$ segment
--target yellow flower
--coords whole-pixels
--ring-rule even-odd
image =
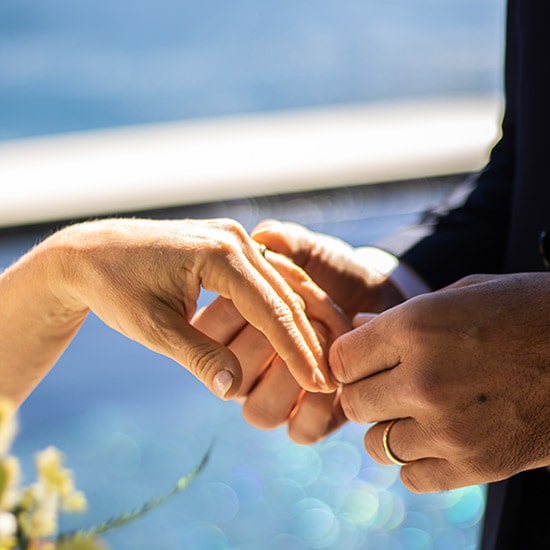
[[[42,483],[38,482],[29,487],[21,499],[21,504],[24,509],[19,515],[19,524],[24,533],[31,539],[39,539],[54,535],[57,531],[57,521],[59,505],[59,496],[47,489]]]
[[[62,497],[61,504],[63,511],[71,513],[78,513],[86,511],[87,507],[87,500],[85,495],[83,492],[75,490],[66,496]]]
[[[61,452],[54,447],[51,446],[35,454],[35,460],[38,476],[38,481],[44,484],[47,490],[62,497],[68,495],[74,491],[74,483],[71,471],[62,467],[63,456]]]
[[[84,493],[76,490],[72,472],[62,466],[63,456],[61,452],[54,447],[49,447],[35,455],[36,464],[38,475],[38,482],[44,485],[46,491],[58,496],[63,510],[69,512],[81,512],[85,510],[87,506],[87,502]]]
[[[15,416],[15,408],[12,402],[4,398],[0,398],[0,456],[4,456],[9,451],[17,430],[17,424]]]
[[[9,510],[13,508],[17,502],[19,494],[20,468],[18,458],[10,456],[0,461],[0,510]]]
[[[30,539],[39,539],[54,535],[57,530],[57,522],[60,505],[65,511],[83,511],[86,507],[86,500],[84,494],[76,490],[74,483],[72,472],[62,466],[63,457],[62,453],[54,447],[49,447],[35,455],[35,460],[37,471],[37,482],[28,488],[21,497],[20,504],[22,511],[19,516],[21,528]]]
[[[17,527],[17,521],[15,516],[9,512],[0,512],[0,550],[11,550],[15,548],[17,543],[16,537]]]

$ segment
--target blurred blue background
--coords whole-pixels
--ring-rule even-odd
[[[0,2],[0,140],[122,125],[428,96],[499,93],[502,59],[503,1],[497,0],[340,1],[240,0],[234,2],[179,0],[96,2],[53,0],[46,2],[22,0]],[[114,550],[240,549],[459,549],[476,547],[484,501],[483,488],[473,487],[438,495],[412,495],[400,484],[397,468],[381,468],[368,458],[361,443],[365,427],[349,425],[323,443],[304,448],[288,442],[284,428],[269,433],[255,430],[242,421],[239,405],[218,401],[182,368],[109,330],[92,315],[60,362],[21,409],[21,432],[15,450],[24,460],[28,480],[32,475],[32,452],[51,444],[61,447],[77,474],[77,483],[89,496],[91,510],[86,518],[67,519],[63,527],[86,526],[133,507],[169,489],[179,476],[193,469],[213,440],[215,444],[210,464],[188,490],[145,519],[105,537]],[[177,217],[233,216],[250,229],[258,220],[270,216],[295,220],[358,245],[373,242],[416,219],[425,206],[438,200],[455,182],[405,183],[187,207],[162,214]],[[6,267],[48,230],[23,229],[0,234],[0,268]]]
[[[125,0],[111,1],[57,0],[5,0],[0,3],[0,139],[32,135],[178,119],[434,95],[490,93],[500,89],[503,16],[503,0],[399,0],[380,2],[373,0],[207,0]]]

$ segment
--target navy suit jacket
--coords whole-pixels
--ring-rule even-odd
[[[506,107],[502,125],[502,137],[493,150],[488,166],[477,178],[467,199],[436,219],[431,234],[401,255],[402,259],[415,268],[433,288],[439,288],[471,273],[506,273],[545,270],[539,250],[539,237],[542,230],[550,230],[550,0],[508,0],[505,84]],[[550,549],[550,475],[546,469],[524,472],[506,481],[490,485],[483,538],[483,549]]]

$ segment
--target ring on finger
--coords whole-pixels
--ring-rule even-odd
[[[389,435],[392,428],[398,419],[394,419],[388,423],[384,431],[383,436],[383,445],[384,451],[387,457],[392,463],[397,465],[404,466],[410,464],[415,461],[405,461],[398,458],[391,450],[389,443]]]

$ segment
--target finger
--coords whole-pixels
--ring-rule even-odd
[[[193,326],[211,338],[222,344],[227,344],[235,338],[239,333],[248,323],[239,312],[234,305],[232,301],[220,296],[214,300],[208,305],[197,312],[191,322]]]
[[[334,265],[340,264],[342,268],[351,257],[355,255],[354,249],[347,243],[342,240],[330,235],[316,233],[299,224],[291,222],[282,222],[277,220],[269,219],[261,222],[252,230],[251,235],[254,240],[265,245],[269,249],[291,258],[293,262],[303,268],[309,266],[310,262],[316,263],[316,257],[323,258],[324,263],[334,261]]]
[[[420,460],[401,468],[400,476],[403,483],[410,491],[417,493],[445,492],[462,487],[484,483],[499,481],[498,477],[489,479],[483,477],[474,469],[470,469],[467,464],[454,463],[447,460],[435,458],[429,458]]]
[[[394,458],[407,463],[401,467],[400,476],[405,486],[413,492],[420,493],[447,491],[458,487],[483,482],[471,473],[467,473],[445,458],[435,456],[434,447],[426,443],[429,439],[422,428],[413,418],[403,418],[394,423],[388,435],[387,444]],[[384,449],[383,439],[385,430],[389,424],[387,421],[373,425],[367,432],[364,440],[366,450],[375,461],[383,465],[394,465],[395,463],[389,458]]]
[[[379,315],[374,319],[339,337],[332,345],[329,351],[329,363],[332,374],[337,381],[348,384],[369,376],[376,373],[393,367],[399,364],[400,358],[399,349],[392,343],[391,323],[387,322],[389,311]]]
[[[255,245],[252,251],[247,251],[247,257],[238,256],[233,258],[229,265],[226,256],[213,257],[210,263],[210,277],[204,279],[204,288],[218,292],[232,300],[239,311],[251,324],[266,335],[278,353],[287,364],[301,385],[311,391],[331,391],[336,386],[329,380],[328,367],[322,349],[301,305],[300,300],[289,286],[269,263],[261,255]],[[212,273],[225,274],[222,280],[218,275],[212,282]]]
[[[409,395],[409,387],[404,380],[403,369],[397,367],[363,379],[351,384],[343,384],[341,392],[341,398],[342,406],[347,418],[354,422],[364,424],[383,421],[388,419],[406,417],[410,415],[413,404]]]
[[[347,421],[339,402],[338,391],[331,394],[326,394],[306,392],[302,396],[289,421],[289,437],[295,442],[301,444],[312,444],[324,438],[337,429]]]
[[[324,350],[328,349],[327,342],[331,343],[336,337],[350,330],[351,326],[348,319],[342,311],[322,289],[318,287],[304,271],[286,257],[268,250],[265,254],[266,258],[277,270],[294,291],[303,299],[305,311],[314,331],[316,342],[320,344],[324,357],[326,357]],[[336,387],[328,370],[323,376],[332,383],[332,387]],[[289,364],[290,371],[298,378]]]
[[[252,326],[253,325],[247,325],[228,346],[240,363],[243,375],[243,379],[237,396],[242,397],[247,395],[258,381],[262,374],[272,362],[275,356],[274,350],[267,338],[259,331]]]
[[[350,330],[351,326],[348,319],[341,309],[331,300],[330,296],[314,283],[304,270],[299,267],[285,256],[267,250],[265,256],[268,261],[272,264],[283,277],[293,290],[304,300],[306,313],[309,319],[321,322],[329,331],[329,335],[330,341]]]
[[[299,397],[303,390],[296,381],[280,357],[276,356],[270,366],[248,396],[243,406],[243,416],[251,425],[263,429],[272,429],[287,421]]]
[[[290,258],[298,265],[302,267],[306,264],[315,243],[315,234],[304,227],[298,224],[290,222],[281,222],[277,220],[269,219],[263,221],[255,227],[251,233],[252,238],[256,241],[265,245],[268,249],[284,255]]]
[[[221,344],[227,346],[237,358],[240,363],[243,377],[238,393],[233,396],[234,399],[241,398],[248,394],[254,384],[273,359],[275,353],[272,346],[265,336],[246,321],[238,311],[230,300],[219,296],[209,305],[199,311],[192,321],[193,326]]]
[[[393,456],[399,460],[406,462],[416,461],[427,458],[444,458],[443,453],[436,447],[430,434],[413,418],[401,418],[392,425],[387,435],[387,444]],[[385,451],[383,442],[385,429],[389,426],[389,422],[380,422],[373,425],[366,433],[364,439],[365,448],[369,455],[377,462],[384,465],[394,464]]]
[[[238,360],[234,354],[228,349],[192,326],[178,313],[166,305],[151,307],[148,325],[142,325],[141,330],[143,337],[139,339],[153,350],[172,358],[190,371],[214,393],[221,398],[228,399],[236,394],[241,384],[242,378],[242,371]]]
[[[347,330],[349,325],[343,314],[330,300],[326,294],[319,288],[315,284],[304,271],[284,257],[267,251],[258,268],[265,277],[276,285],[282,280],[283,285],[282,292],[292,303],[295,308],[294,319],[296,326],[301,333],[316,362],[313,373],[304,368],[304,363],[296,362],[288,360],[280,353],[289,369],[303,388],[310,391],[320,391],[330,392],[335,390],[336,384],[332,381],[328,367],[328,361],[323,348],[308,316],[304,310],[304,300],[306,301],[305,308],[310,307],[313,311],[317,310],[323,318],[323,322],[337,334]],[[314,385],[312,390],[311,378],[313,378]],[[270,263],[274,262],[276,267]]]

